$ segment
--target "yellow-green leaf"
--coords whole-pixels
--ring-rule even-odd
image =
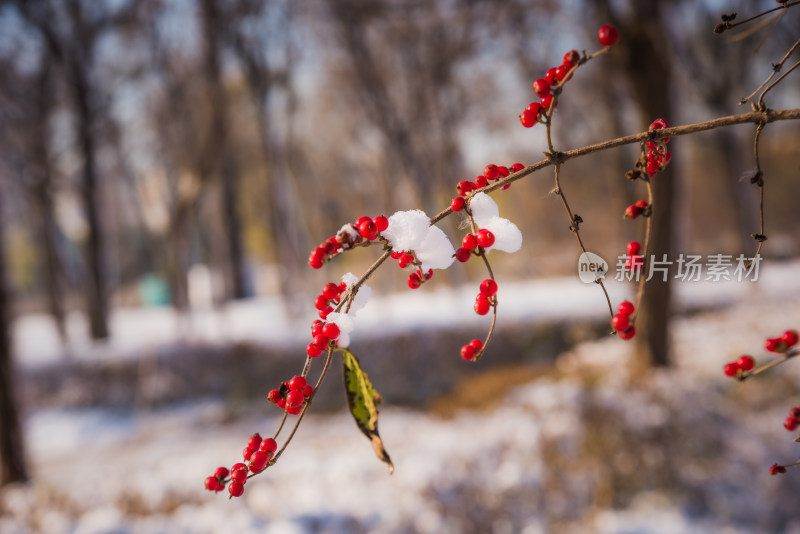
[[[361,369],[358,359],[349,350],[340,348],[338,350],[343,354],[343,369],[345,390],[349,409],[358,427],[370,440],[374,450],[379,459],[388,464],[391,473],[395,469],[378,433],[378,411],[377,406],[382,400],[381,396],[375,390],[369,380],[367,374]]]

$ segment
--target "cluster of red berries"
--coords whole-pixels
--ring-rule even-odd
[[[459,196],[455,197],[450,204],[453,211],[461,211],[466,203],[465,197],[470,193],[481,189],[488,186],[490,182],[505,178],[517,171],[524,169],[524,165],[520,163],[514,163],[508,167],[500,165],[490,164],[485,167],[482,175],[477,176],[474,181],[465,180],[458,183],[456,187]],[[511,184],[505,184],[502,189],[507,189]]]
[[[780,465],[776,463],[771,466],[769,470],[770,474],[773,475],[782,474],[786,473],[786,467],[782,465]]]
[[[470,257],[473,253],[479,254],[483,248],[491,247],[495,241],[495,237],[493,233],[486,229],[480,229],[474,234],[467,234],[462,240],[462,246],[455,250],[455,258],[461,263],[468,261]]]
[[[393,251],[390,257],[398,261],[399,268],[403,269],[410,265],[420,266],[421,262],[416,257],[414,251]],[[423,272],[420,268],[418,268],[409,274],[408,279],[408,287],[412,289],[417,289],[425,282],[431,279],[433,275],[433,270],[428,268],[427,272]]]
[[[636,332],[635,326],[631,322],[631,316],[634,314],[635,310],[634,304],[626,300],[621,303],[618,307],[617,312],[611,319],[611,326],[615,333],[623,340],[628,340],[634,337]]]
[[[495,307],[497,303],[496,295],[498,287],[496,282],[492,279],[486,279],[481,282],[478,295],[476,297],[474,307],[475,312],[479,315],[486,315],[494,305]]]
[[[800,406],[796,406],[791,409],[788,416],[784,421],[784,426],[786,430],[791,432],[796,430],[800,424]]]
[[[460,352],[462,359],[472,361],[480,354],[483,349],[483,342],[477,339],[473,339],[467,344],[462,347]]]
[[[306,353],[309,357],[314,358],[320,356],[323,352],[327,350],[331,342],[336,340],[340,334],[340,330],[337,324],[330,322],[325,322],[321,320],[315,320],[311,326],[312,340],[307,347]]]
[[[641,215],[645,217],[649,216],[651,212],[651,206],[644,200],[639,200],[633,204],[628,206],[625,211],[624,217],[632,220],[636,218]]]
[[[365,240],[370,241],[377,239],[378,235],[388,227],[388,219],[381,214],[373,218],[365,216],[359,217],[356,222],[342,227],[336,235],[329,238],[313,249],[308,260],[309,265],[315,269],[321,268],[323,264],[342,252]]]
[[[572,50],[564,54],[561,65],[548,69],[542,78],[536,79],[531,86],[539,101],[531,102],[519,116],[520,123],[527,128],[532,127],[546,117],[551,107],[556,108],[558,103],[557,98],[563,84],[572,78],[571,71],[583,60],[577,50]]]
[[[309,385],[303,376],[298,375],[283,383],[279,389],[272,389],[268,394],[268,400],[280,408],[285,409],[290,415],[298,415],[302,409],[304,402],[310,397],[313,392],[313,386]],[[245,457],[246,461],[249,458]]]
[[[335,305],[339,304],[341,297],[347,290],[347,286],[344,282],[337,284],[331,282],[323,286],[321,293],[315,298],[315,308],[318,310],[320,318],[324,320],[335,309]]]
[[[798,344],[798,332],[795,330],[786,330],[781,336],[774,338],[768,338],[765,342],[765,349],[770,352],[777,353],[783,353]]]
[[[644,264],[644,257],[641,253],[642,246],[639,242],[634,240],[629,242],[626,247],[627,256],[625,260],[625,269],[631,271],[637,271],[641,270]]]
[[[571,50],[563,56],[561,65],[549,68],[542,77],[535,80],[531,86],[539,100],[530,103],[519,116],[520,123],[526,128],[530,128],[547,119],[550,110],[556,108],[558,104],[558,96],[564,83],[572,79],[572,73],[576,67],[586,61],[586,57],[581,55],[577,50]],[[605,25],[598,30],[598,40],[604,47],[613,46],[618,40],[618,32],[613,26]]]
[[[224,467],[218,467],[213,475],[205,478],[205,488],[210,491],[218,492],[224,489],[230,475],[228,487],[229,492],[232,497],[238,497],[242,495],[244,490],[244,485],[250,473],[259,473],[265,469],[277,449],[277,442],[271,438],[262,439],[259,433],[251,435],[243,452],[244,459],[248,464],[239,462],[233,465],[230,470]]]
[[[740,377],[742,374],[751,370],[755,367],[755,359],[749,355],[742,355],[735,361],[727,363],[723,368],[723,373],[729,377]]]
[[[643,165],[647,173],[648,177],[652,178],[669,163],[671,159],[671,155],[670,151],[666,149],[666,144],[670,141],[670,137],[664,137],[659,142],[653,141],[646,142],[645,146],[648,150],[646,156],[646,163]],[[660,129],[668,128],[668,124],[666,120],[662,118],[658,118],[649,125],[648,131],[652,131]]]

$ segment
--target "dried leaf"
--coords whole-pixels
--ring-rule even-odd
[[[390,474],[394,472],[394,467],[378,433],[378,411],[377,406],[382,400],[381,396],[375,390],[370,382],[366,373],[361,369],[358,359],[348,350],[340,348],[336,349],[343,354],[343,367],[344,383],[348,406],[350,411],[353,416],[358,427],[370,440],[377,457],[389,466]]]

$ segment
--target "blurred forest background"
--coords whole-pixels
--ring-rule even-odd
[[[655,2],[643,19],[640,7],[591,2],[453,0],[444,2],[282,1],[3,1],[0,13],[0,167],[5,265],[16,313],[48,310],[63,337],[65,316],[74,309],[87,313],[92,338],[109,337],[108,314],[117,306],[170,305],[177,309],[275,293],[286,298],[287,313],[303,313],[321,277],[306,266],[308,251],[347,220],[414,207],[437,213],[454,193],[454,183],[479,173],[486,162],[529,164],[542,158],[543,129],[522,130],[515,117],[533,97],[529,84],[570,48],[595,50],[595,20],[616,23],[624,35],[646,25],[664,44],[650,61],[663,73],[660,92],[668,98],[671,125],[739,112],[738,101],[756,87],[796,37],[797,13],[750,35],[709,35],[720,13],[751,6],[734,2]],[[745,125],[674,142],[675,226],[681,252],[751,253],[750,234],[757,230],[756,191],[743,179],[754,164],[747,147],[753,129]],[[565,94],[556,115],[556,146],[565,149],[642,130],[653,118],[643,115],[632,79],[645,70],[625,64],[632,53],[624,38],[615,53],[582,69]],[[583,159],[565,166],[564,184],[585,221],[586,241],[604,257],[615,257],[634,230],[616,215],[643,191],[621,179],[636,157],[634,147]],[[572,273],[575,253],[557,200],[548,196],[551,180],[546,174],[497,199],[525,232],[525,249],[536,261],[510,260],[501,270],[506,278]],[[771,126],[764,139],[770,231],[766,255],[796,255],[798,215],[783,183],[798,176],[797,125]],[[774,92],[772,107],[797,103],[797,90]],[[382,277],[372,283],[399,288],[403,282]],[[343,258],[353,270],[372,258]]]
[[[311,249],[350,220],[419,207],[431,216],[450,204],[458,181],[475,178],[486,164],[535,163],[546,149],[543,126],[522,129],[517,116],[535,98],[530,85],[569,50],[598,50],[596,29],[605,22],[619,27],[621,38],[614,50],[581,68],[560,99],[553,127],[555,149],[565,150],[641,131],[659,115],[676,126],[748,110],[738,103],[770,74],[772,67],[798,38],[800,9],[788,9],[719,36],[711,31],[722,13],[748,14],[775,7],[773,0],[639,1],[563,0],[0,0],[0,451],[3,482],[27,478],[17,397],[29,413],[39,408],[102,405],[148,407],[143,399],[180,400],[214,393],[226,398],[262,397],[278,376],[299,372],[299,347],[198,347],[114,366],[81,365],[81,339],[92,339],[99,353],[119,336],[110,319],[128,309],[167,310],[185,339],[208,325],[193,321],[194,311],[223,311],[237,303],[268,299],[281,311],[263,319],[265,329],[306,320],[321,286],[349,270],[358,273],[375,261],[369,251],[337,257],[335,269],[312,270],[306,262]],[[672,163],[657,185],[666,218],[657,224],[656,253],[753,255],[758,224],[758,189],[751,184],[753,124],[672,139]],[[504,215],[521,228],[525,239],[520,253],[491,258],[500,283],[574,276],[579,251],[546,170],[493,195]],[[623,178],[639,155],[632,145],[567,162],[560,176],[572,208],[583,217],[583,242],[614,266],[627,241],[640,238],[641,225],[623,221],[623,208],[645,195],[643,186]],[[426,406],[468,372],[454,354],[463,334],[401,332],[388,351],[385,339],[370,340],[371,376],[381,376],[386,401]],[[768,241],[762,255],[775,262],[800,255],[800,124],[789,121],[767,125],[761,140]],[[559,355],[579,337],[526,323],[493,340],[495,361],[506,364]],[[62,362],[37,370],[18,358],[19,376],[11,360],[13,324],[33,315],[49,317],[37,333],[60,340]],[[668,364],[669,288],[653,283],[642,343],[650,364]],[[618,439],[605,425],[606,418],[625,418],[606,405],[594,420],[590,404],[577,406],[600,442],[596,469],[614,469],[605,459],[629,442],[670,440],[673,426],[654,437],[647,428]],[[648,482],[622,469],[597,482],[610,505],[626,504]],[[771,108],[800,108],[796,71],[767,96]],[[485,275],[470,263],[436,274],[435,284],[452,288]],[[407,291],[405,276],[388,269],[369,280],[377,294]],[[533,377],[538,371],[516,369],[485,380],[492,392]],[[637,465],[676,485],[676,470],[645,455]],[[573,460],[555,438],[550,452],[563,473]],[[678,405],[678,437],[700,426]],[[725,428],[702,437],[705,452],[726,441]],[[691,438],[675,440],[674,457],[694,457]],[[672,383],[655,389],[658,407],[670,403]],[[792,394],[792,385],[771,390],[766,386],[759,399]],[[407,373],[393,373],[394,351],[402,350]],[[124,488],[122,500],[136,516],[140,505]],[[165,498],[157,505],[167,508],[196,499],[193,492],[175,502]],[[440,225],[452,237],[460,234],[451,217]],[[457,484],[458,503],[477,494]],[[588,336],[608,333],[605,317]],[[679,383],[689,397],[698,389],[692,381]],[[791,521],[793,504],[789,503],[778,521]]]

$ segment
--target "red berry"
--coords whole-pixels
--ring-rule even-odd
[[[490,231],[486,229],[479,229],[477,235],[477,244],[484,248],[490,247],[494,244],[495,240],[494,234]]]
[[[287,394],[286,399],[287,408],[288,407],[302,406],[305,399],[304,395],[303,395],[302,391],[292,390]]]
[[[451,209],[456,212],[461,210],[464,206],[466,202],[464,198],[459,196],[454,198],[451,203]]]
[[[340,334],[340,330],[338,326],[334,323],[326,323],[322,329],[322,334],[326,337],[330,339],[334,339],[334,340],[338,338]]]
[[[315,307],[317,310],[321,310],[325,308],[328,304],[328,300],[326,299],[324,295],[318,295],[315,300]]]
[[[540,78],[535,80],[532,85],[534,93],[541,98],[546,95],[550,94],[550,85],[544,78]]]
[[[519,116],[520,123],[526,128],[531,128],[537,123],[538,119],[538,112],[534,112],[529,109],[525,109]]]
[[[251,472],[256,473],[261,471],[265,468],[269,458],[266,452],[260,450],[256,450],[251,456],[249,468]]]
[[[786,472],[786,468],[784,466],[776,464],[773,464],[770,468],[769,472],[772,475],[782,474]]]
[[[232,468],[231,473],[231,480],[237,483],[242,484],[246,481],[247,477],[248,469],[246,465],[242,463],[238,463]]]
[[[736,362],[739,367],[745,372],[749,371],[753,369],[755,365],[755,360],[751,356],[747,355],[742,355]]]
[[[564,79],[568,77],[567,76],[569,70],[565,65],[561,65],[557,67],[556,66],[555,75],[558,84],[563,84]],[[571,74],[567,81],[572,78]]]
[[[633,314],[635,310],[634,304],[626,300],[619,304],[617,311],[621,315],[629,316]]]
[[[358,227],[359,231],[359,235],[365,239],[370,240],[375,239],[377,236],[378,230],[376,225],[370,218],[360,224]]]
[[[408,277],[407,284],[410,289],[416,289],[420,287],[422,282],[421,278],[418,272],[412,272]]]
[[[544,110],[549,110],[552,104],[554,110],[557,106],[557,101],[552,94],[547,94],[541,98],[541,105]]]
[[[790,410],[790,415],[795,418],[800,419],[800,407],[795,407]]]
[[[247,447],[254,450],[257,449],[260,445],[262,441],[262,437],[258,433],[254,433],[249,439],[247,445]]]
[[[557,84],[558,82],[556,75],[557,67],[552,67],[546,71],[544,78],[546,82],[552,86]]]
[[[488,164],[485,168],[483,172],[483,176],[488,180],[496,180],[499,175],[499,170],[497,166],[493,164]]]
[[[781,338],[768,338],[765,342],[765,349],[770,352],[780,353],[785,352],[786,348]]]
[[[302,405],[298,405],[292,406],[287,405],[285,409],[288,414],[293,415],[298,415],[302,410]]]
[[[786,430],[791,432],[796,430],[798,426],[798,419],[794,417],[790,416],[785,419],[783,424]]]
[[[629,340],[633,338],[635,335],[636,331],[635,326],[630,326],[624,331],[618,331],[618,335],[621,339],[625,340]]]
[[[335,299],[338,295],[338,288],[337,284],[333,283],[329,283],[323,286],[321,295],[326,299],[330,300]]]
[[[231,482],[228,487],[229,493],[234,497],[240,497],[243,493],[244,489],[243,484],[236,482]]]
[[[568,69],[570,69],[575,66],[578,62],[580,58],[580,53],[576,50],[572,50],[568,52],[563,56],[562,64]]]
[[[598,39],[601,45],[605,47],[612,46],[618,42],[619,36],[617,29],[611,25],[604,25],[598,29]]]
[[[304,389],[307,383],[305,377],[298,375],[286,382],[287,388],[288,386],[291,391],[295,391]],[[257,446],[254,448],[258,448],[258,444]]]
[[[468,194],[469,192],[473,190],[473,186],[472,182],[468,181],[462,181],[457,184],[457,191],[459,195],[464,196]]]
[[[462,247],[468,250],[474,250],[478,245],[478,238],[473,234],[466,234],[462,240]]]
[[[493,297],[497,292],[498,287],[495,281],[491,279],[485,279],[480,285],[480,293],[486,297]]]
[[[515,172],[522,170],[525,168],[523,164],[519,163],[513,163],[509,168],[512,173]]]
[[[217,488],[219,484],[217,480],[214,476],[210,476],[205,479],[204,484],[205,488],[210,491],[219,491]]]
[[[475,350],[472,346],[468,345],[463,345],[460,352],[462,358],[465,360],[471,360],[474,358],[475,354]]]
[[[644,200],[639,200],[635,202],[634,206],[642,210],[646,209],[648,207],[648,203]]]
[[[648,130],[649,131],[660,129],[668,128],[669,127],[668,123],[665,119],[661,118],[658,118],[649,125]]]
[[[491,307],[491,303],[486,297],[482,295],[477,295],[474,306],[474,311],[479,315],[487,315]]]
[[[488,184],[488,180],[485,176],[481,175],[476,177],[475,181],[476,189],[479,189],[484,187]]]
[[[327,349],[331,340],[323,334],[319,335],[315,336],[313,342],[321,351]]]
[[[615,332],[622,331],[626,330],[630,325],[629,319],[629,315],[617,314],[612,317],[611,321],[611,325]]]
[[[632,241],[627,244],[626,249],[627,253],[629,256],[633,256],[639,254],[641,250],[641,244],[637,241]]]
[[[781,340],[786,344],[787,348],[796,345],[798,342],[798,332],[795,330],[786,330],[781,337]]]
[[[470,341],[468,345],[472,347],[477,352],[483,349],[483,342],[477,339],[474,339]]]
[[[641,209],[634,205],[630,205],[626,208],[625,213],[625,217],[629,219],[633,219],[637,218],[640,214],[641,213]]]
[[[382,232],[388,228],[388,218],[382,215],[377,215],[373,220],[373,221],[377,228],[379,232]]]
[[[272,389],[268,394],[268,400],[273,403],[277,403],[281,398],[280,390],[278,389]]]
[[[459,247],[455,252],[455,257],[458,261],[463,263],[469,260],[471,254],[469,250],[463,247]]]
[[[728,362],[723,368],[723,372],[726,376],[730,377],[734,377],[738,375],[740,371],[740,368],[737,362]]]
[[[321,355],[322,351],[322,349],[317,346],[313,341],[312,343],[311,343],[307,346],[307,350],[306,351],[308,356],[312,358],[315,358]]]
[[[226,478],[229,474],[229,470],[227,468],[223,467],[219,467],[215,470],[214,477],[218,479],[222,479]]]
[[[308,398],[309,397],[310,397],[313,392],[314,388],[310,385],[308,385],[304,388],[303,393],[304,397]]]
[[[502,166],[498,166],[498,168],[499,174],[498,179],[502,177],[503,178],[507,177],[510,173],[509,169],[507,167],[500,165]]]
[[[277,450],[277,442],[272,438],[267,438],[263,440],[259,449],[260,450],[267,453],[271,453]]]

